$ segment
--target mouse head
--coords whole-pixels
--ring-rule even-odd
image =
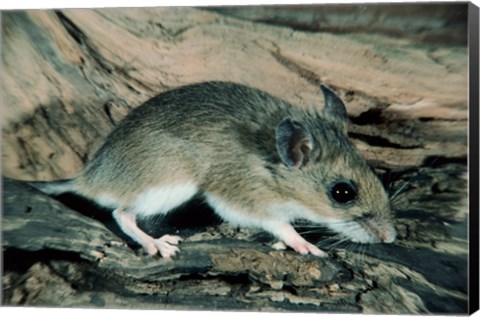
[[[314,112],[316,114],[301,112],[285,118],[276,126],[276,148],[283,165],[281,176],[286,180],[285,191],[300,206],[295,217],[304,218],[317,223],[325,224],[332,230],[353,241],[362,243],[393,242],[396,234],[393,226],[389,198],[381,182],[372,169],[348,139],[347,130],[347,115],[343,101],[329,88],[322,85],[325,103],[322,113]]]

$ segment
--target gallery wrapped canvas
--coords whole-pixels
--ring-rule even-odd
[[[23,10],[4,10],[1,17],[2,57],[2,249],[3,255],[2,306],[191,310],[323,312],[406,314],[466,314],[478,309],[478,60],[478,8],[469,2],[437,3],[277,5]]]

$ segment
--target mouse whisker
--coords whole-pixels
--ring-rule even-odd
[[[328,228],[327,227],[323,225],[312,224],[310,225],[293,225],[297,228],[315,228],[328,230]]]
[[[366,259],[367,255],[367,251],[372,247],[369,245],[364,245],[364,247],[362,255],[362,262]]]
[[[416,173],[408,178],[408,180],[401,186],[391,195],[390,196],[390,201],[393,202],[395,201],[397,197],[407,189],[409,185],[411,185],[420,175],[419,171],[416,171]],[[433,159],[431,164],[434,164],[435,162],[438,158],[438,156],[434,159]]]
[[[397,197],[397,196],[405,191],[407,187],[408,186],[412,183],[414,175],[409,181],[404,184],[390,197],[390,201],[394,201]]]
[[[316,228],[316,229],[301,231],[303,230],[297,230],[298,233],[302,235],[306,234],[321,233],[326,231],[319,229],[321,228]]]
[[[326,248],[330,249],[339,243],[339,241],[335,239],[329,238],[331,239],[323,239],[318,241],[315,245],[320,247],[322,248]]]
[[[348,243],[345,247],[345,251],[349,253],[353,253],[354,251],[352,250],[356,249],[357,246],[358,245],[350,241],[350,243]]]
[[[328,237],[320,240],[319,243],[327,243],[331,244],[333,242],[335,243],[339,241],[339,240],[343,241],[343,238],[337,235],[329,237]]]
[[[366,246],[365,244],[361,244],[355,243],[350,245],[350,248],[348,248],[347,252],[354,253],[358,255],[357,257],[354,257],[354,262],[357,263],[363,263],[363,259]]]
[[[328,243],[328,246],[331,250],[332,249],[337,246],[341,244],[349,241],[349,239],[339,236],[340,239],[335,239],[333,238],[327,239],[320,241],[321,244],[325,244]],[[335,241],[332,243],[330,243],[330,239],[331,240]]]

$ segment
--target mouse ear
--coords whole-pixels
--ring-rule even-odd
[[[293,121],[290,117],[286,117],[276,126],[276,145],[277,151],[283,163],[289,167],[301,168],[310,162],[314,143],[310,131],[298,122]]]
[[[325,104],[323,109],[323,113],[325,118],[338,124],[342,124],[346,132],[347,111],[343,102],[333,90],[327,86],[322,84],[320,86],[324,96]]]

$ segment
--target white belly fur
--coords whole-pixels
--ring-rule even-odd
[[[261,227],[258,218],[251,216],[251,212],[233,206],[227,202],[216,196],[209,194],[205,194],[206,201],[215,211],[220,217],[229,223],[237,226],[246,227]]]
[[[198,192],[198,187],[189,181],[188,183],[166,186],[153,187],[146,190],[136,198],[133,206],[129,206],[133,209],[134,213],[142,217],[153,216],[151,215],[166,213],[186,202]]]

